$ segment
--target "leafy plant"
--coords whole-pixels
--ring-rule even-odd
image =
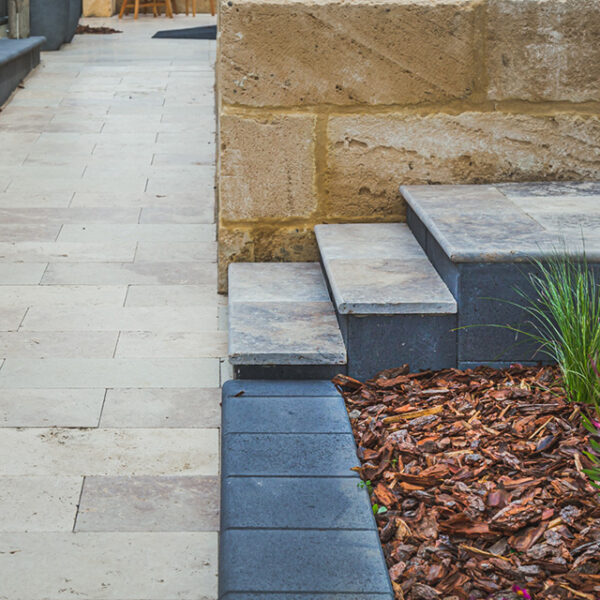
[[[595,375],[592,358],[600,356],[600,298],[599,287],[585,257],[580,261],[571,258],[565,253],[556,252],[548,262],[533,260],[536,271],[527,275],[533,292],[520,289],[515,290],[524,301],[513,303],[528,314],[533,330],[529,331],[511,325],[507,327],[536,341],[541,350],[557,362],[561,370],[566,393],[571,401],[593,405],[600,412],[600,378]]]
[[[358,482],[357,486],[362,489],[366,488],[369,494],[370,496],[373,492],[373,488],[372,484],[370,480],[365,481],[362,480]]]
[[[387,508],[385,506],[381,506],[376,503],[375,502],[372,506],[373,511],[374,515],[383,514],[387,512]]]

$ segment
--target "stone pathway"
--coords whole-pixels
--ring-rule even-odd
[[[76,598],[99,600],[215,599],[217,562],[219,385],[227,378],[225,303],[216,293],[214,202],[214,119],[213,98],[215,41],[151,40],[155,30],[212,24],[214,19],[202,14],[194,18],[86,21],[124,30],[112,36],[79,36],[60,52],[44,54],[41,66],[0,113],[0,467],[0,600],[57,600]]]

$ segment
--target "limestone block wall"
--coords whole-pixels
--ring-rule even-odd
[[[441,183],[469,183],[561,179],[600,179],[600,2],[596,0],[221,0],[219,49],[217,57],[220,152],[218,170],[220,288],[226,289],[226,268],[230,261],[315,260],[317,256],[312,227],[321,222],[402,221],[405,208],[397,187],[402,184]]]

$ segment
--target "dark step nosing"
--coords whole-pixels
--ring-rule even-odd
[[[373,530],[336,530],[320,531],[298,530],[227,530],[221,533],[221,556],[227,556],[227,562],[223,561],[220,576],[220,588],[222,594],[245,591],[254,593],[269,592],[308,593],[316,592],[327,593],[389,593],[391,588],[377,532]]]
[[[303,434],[289,433],[290,434],[262,433],[250,434],[233,433],[222,436],[222,477],[235,475],[258,476],[309,476],[313,475],[334,476],[356,474],[351,470],[359,465],[352,433]]]
[[[222,480],[221,530],[232,529],[283,529],[328,530],[375,530],[376,526],[366,489],[358,487],[358,479],[349,477],[298,478],[294,477],[229,477]]]
[[[250,382],[235,380],[230,380],[225,382],[222,388],[223,397],[234,396],[243,392],[241,396],[255,397],[260,396],[279,397],[300,396],[333,396],[338,397],[339,393],[330,381],[324,381],[316,380],[312,381],[296,380],[281,381],[265,380],[254,380]]]
[[[222,430],[223,434],[241,433],[352,433],[342,397],[313,397],[292,396],[285,398],[246,398],[224,397],[222,405]]]

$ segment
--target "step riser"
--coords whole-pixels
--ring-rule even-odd
[[[454,330],[457,324],[456,315],[416,315],[410,315],[361,317],[348,315],[338,315],[348,354],[348,375],[361,380],[369,378],[382,370],[409,364],[411,371],[448,368],[456,366],[456,334]]]
[[[344,365],[245,365],[241,366],[233,366],[234,379],[245,380],[326,380],[332,379],[336,374],[347,374],[347,367]]]

